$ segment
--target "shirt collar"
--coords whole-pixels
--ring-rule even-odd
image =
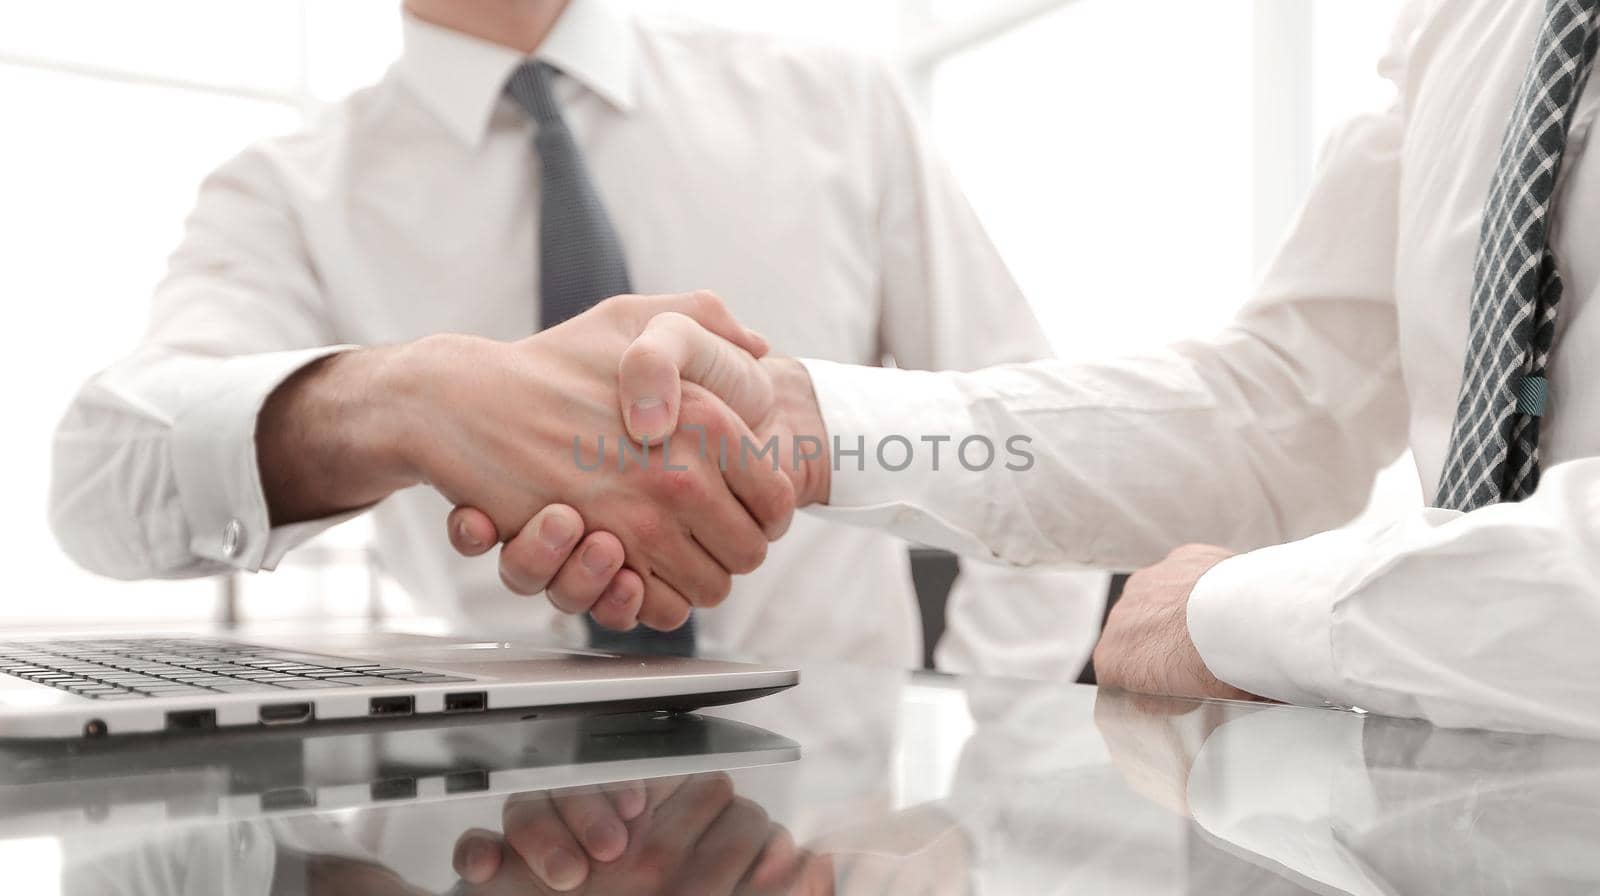
[[[518,51],[403,15],[404,48],[399,68],[401,75],[429,109],[460,139],[474,147],[482,140],[491,115],[513,70],[527,58]],[[534,57],[547,62],[626,113],[633,108],[634,35],[628,9],[618,0],[572,0]]]

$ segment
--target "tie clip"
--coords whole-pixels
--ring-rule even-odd
[[[1517,412],[1538,419],[1544,415],[1549,394],[1548,380],[1544,377],[1524,377],[1515,384],[1514,389],[1517,399]]]

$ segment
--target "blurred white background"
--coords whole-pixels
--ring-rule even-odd
[[[1400,0],[983,0],[815,0],[802,4],[721,0],[637,0],[644,7],[860,48],[895,60],[929,117],[931,131],[1065,356],[1112,352],[1204,332],[1222,323],[1245,297],[1305,188],[1323,135],[1342,118],[1386,103],[1386,85],[1374,73]],[[146,303],[203,174],[254,137],[293,129],[327,103],[377,78],[398,50],[398,0],[81,0],[70,4],[0,4],[0,104],[10,120],[0,175],[0,292],[17,312],[0,363],[12,423],[2,453],[7,512],[0,520],[9,591],[0,608],[7,625],[56,618],[192,618],[217,612],[217,582],[114,585],[77,570],[57,550],[45,524],[51,431],[81,380],[129,349],[142,328]],[[278,575],[248,579],[241,598],[246,616],[365,613],[371,587],[356,525]],[[1389,500],[1414,499],[1415,485],[1400,475]]]

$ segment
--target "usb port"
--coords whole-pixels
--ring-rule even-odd
[[[488,771],[479,769],[449,773],[445,776],[444,781],[445,790],[447,794],[487,791],[490,783]]]
[[[414,710],[414,699],[410,696],[391,696],[387,697],[373,697],[369,702],[369,716],[407,716],[412,714]]]
[[[216,714],[214,710],[187,710],[170,712],[166,713],[166,728],[170,731],[194,731],[211,730],[216,728]]]
[[[416,778],[406,777],[398,777],[373,781],[370,786],[370,792],[372,800],[391,800],[416,798],[418,790]]]
[[[261,808],[265,811],[281,810],[314,807],[316,803],[315,796],[310,789],[302,787],[290,787],[270,790],[260,796]]]
[[[259,718],[262,723],[268,725],[282,725],[303,723],[309,721],[313,714],[313,705],[308,702],[299,702],[295,703],[269,704],[259,707]]]
[[[453,713],[470,712],[480,712],[485,710],[487,701],[486,692],[477,691],[475,692],[462,692],[445,694],[444,703],[445,712]]]

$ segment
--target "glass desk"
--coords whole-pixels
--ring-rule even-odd
[[[639,802],[621,858],[593,864],[580,893],[1022,894],[1591,893],[1600,890],[1600,744],[1453,730],[1332,711],[1149,699],[1076,686],[953,678],[844,666],[804,668],[801,687],[756,702],[691,716],[642,716],[269,730],[256,735],[81,745],[72,752],[8,745],[0,762],[0,853],[7,892],[49,896],[233,896],[237,894],[520,894],[547,892],[499,832],[514,827],[517,846],[541,849],[540,833],[578,798]],[[499,872],[485,883],[467,884],[454,869],[467,832],[499,850]]]

